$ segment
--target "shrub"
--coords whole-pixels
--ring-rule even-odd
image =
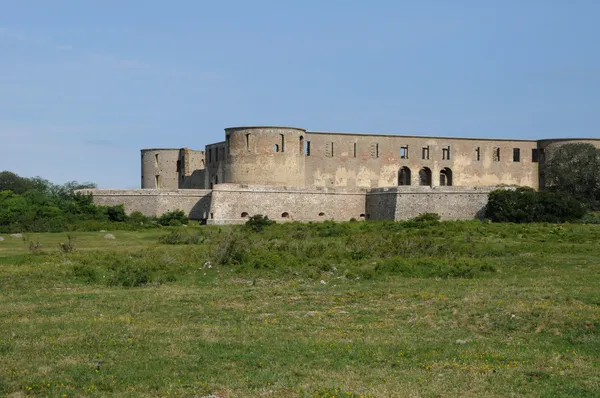
[[[189,222],[188,218],[183,210],[174,210],[165,213],[158,218],[158,224],[165,226],[180,226]]]
[[[119,205],[113,206],[109,206],[106,208],[108,219],[111,221],[118,222],[122,222],[126,221],[127,217],[126,213],[125,212],[124,205]]]
[[[259,232],[263,231],[265,227],[275,224],[275,221],[269,219],[268,216],[258,215],[253,215],[244,225],[249,229],[255,232]]]
[[[133,211],[129,216],[128,222],[139,225],[147,223],[150,219],[142,213],[138,211]]]
[[[509,222],[520,223],[543,222],[553,222],[551,223],[574,221],[580,219],[585,215],[586,211],[585,207],[578,201],[565,195],[547,191],[536,191],[530,188],[521,187],[514,190],[509,190],[501,189],[491,192],[486,210],[486,217],[496,222]]]
[[[441,218],[439,214],[435,213],[422,213],[412,219],[412,221],[416,222],[429,223],[435,223],[439,222]]]

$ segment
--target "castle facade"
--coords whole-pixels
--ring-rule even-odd
[[[156,215],[171,208],[183,208],[194,218],[217,224],[242,222],[252,214],[265,214],[276,220],[316,221],[325,219],[346,220],[353,218],[398,219],[410,218],[423,212],[438,212],[444,219],[480,217],[490,191],[501,185],[526,186],[536,189],[544,186],[544,165],[556,148],[567,143],[590,143],[600,148],[600,139],[509,140],[313,132],[293,127],[260,126],[226,128],[224,141],[204,146],[204,150],[179,149],[142,149],[141,154],[141,190],[135,192],[96,190],[91,191],[99,204],[114,204],[122,201],[128,210],[140,210],[149,215]]]

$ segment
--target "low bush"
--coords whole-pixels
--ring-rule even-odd
[[[264,216],[259,214],[260,215],[255,215],[251,217],[246,221],[245,226],[249,229],[255,232],[261,232],[267,227],[275,224],[275,221],[269,219],[268,216]]]
[[[165,226],[177,226],[186,225],[190,221],[183,210],[174,210],[165,213],[158,218],[158,224]]]

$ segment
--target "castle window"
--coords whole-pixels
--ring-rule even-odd
[[[480,156],[481,154],[480,147],[477,147],[475,150],[475,159],[476,161],[480,161]]]
[[[319,215],[321,217],[325,216],[325,213],[324,212],[320,212]]]
[[[453,185],[452,178],[452,170],[449,168],[445,168],[440,171],[440,186],[451,186]]]
[[[539,162],[539,150],[537,148],[533,148],[532,151],[532,162],[536,163]]]
[[[419,185],[424,186],[431,186],[432,178],[431,171],[429,168],[425,167],[419,171]]]
[[[302,136],[300,136],[299,139],[299,153],[302,154],[304,153],[305,149],[304,137]]]
[[[176,165],[176,172],[179,172],[177,173],[181,172],[181,160],[177,160]]]
[[[246,150],[249,151],[250,149],[250,133],[247,133],[245,136],[246,142],[245,140],[246,144]]]
[[[310,156],[311,153],[310,148],[310,141],[305,141],[304,152],[306,156]]]
[[[159,154],[155,154],[155,167],[159,167]]]
[[[326,156],[329,157],[333,157],[334,155],[334,143],[332,142],[330,142],[326,144],[325,153]]]
[[[398,176],[398,185],[400,186],[411,185],[411,170],[407,167],[403,167],[399,169]]]
[[[241,218],[248,218],[249,216],[250,215],[246,212],[242,212],[241,214]]]
[[[500,149],[499,147],[495,147],[494,149],[493,156],[493,160],[499,162],[500,160]]]
[[[375,144],[371,144],[370,151],[370,157],[373,158],[379,158],[379,144],[377,143]]]
[[[408,159],[408,146],[402,146],[400,149],[400,158],[403,159]]]
[[[281,214],[281,217],[284,218],[289,218],[289,213],[287,212],[285,212]]]
[[[353,157],[356,158],[357,156],[357,143],[354,143],[353,146]]]
[[[513,162],[520,162],[520,148],[513,148]]]
[[[155,188],[157,189],[161,189],[162,185],[162,180],[160,175],[156,175],[155,178]]]
[[[274,152],[279,152],[280,150],[280,148],[278,144],[274,144],[273,149]]]
[[[429,160],[429,146],[426,146],[422,147],[422,159],[425,160]]]
[[[285,138],[283,134],[280,134],[281,140],[281,152],[284,152],[285,150]]]
[[[442,148],[442,160],[450,160],[450,146],[447,146]]]

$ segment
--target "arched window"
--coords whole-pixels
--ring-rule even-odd
[[[432,177],[431,170],[427,167],[423,167],[419,172],[419,185],[424,186],[431,186],[432,181]]]
[[[242,212],[244,213],[241,213],[241,218],[248,218],[249,216],[250,215],[246,212]]]
[[[304,138],[305,137],[301,136],[299,138],[299,151],[300,155],[303,155],[305,153],[304,144]]]
[[[452,172],[450,168],[445,168],[440,171],[440,186],[451,186],[453,185],[452,176]]]
[[[321,217],[325,216],[325,213],[321,212],[319,214],[320,218]]]
[[[407,167],[403,167],[399,169],[398,174],[398,185],[400,186],[407,185],[411,185],[411,170]]]
[[[285,213],[282,213],[281,217],[284,218],[289,218],[289,213],[287,212],[283,212]]]
[[[275,151],[273,152],[279,152],[280,149],[278,148],[280,148],[278,144],[274,144],[273,150]]]

